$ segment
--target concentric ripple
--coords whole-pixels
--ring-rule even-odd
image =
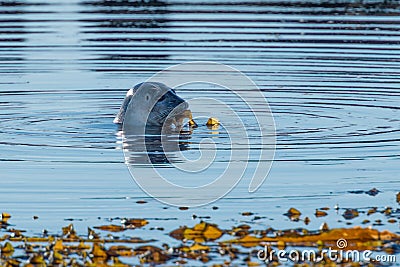
[[[349,187],[366,186],[378,186],[389,191],[398,188],[398,169],[400,157],[400,82],[400,11],[399,1],[357,0],[327,1],[323,0],[269,1],[236,0],[228,1],[195,0],[147,1],[119,0],[112,1],[90,0],[48,1],[36,0],[0,0],[0,162],[7,168],[7,181],[17,181],[21,173],[8,171],[23,167],[31,170],[33,177],[51,164],[56,178],[63,173],[56,168],[95,169],[99,179],[109,179],[104,174],[111,164],[115,169],[124,168],[119,129],[111,122],[128,88],[151,77],[156,72],[176,64],[191,61],[212,61],[229,65],[243,72],[255,82],[267,99],[275,119],[277,135],[277,150],[269,181],[254,197],[285,199],[289,196],[303,200],[310,196],[328,197],[335,194],[341,196]],[[184,98],[214,97],[223,99],[246,121],[251,123],[251,116],[240,101],[219,87],[205,89],[199,86],[177,92]],[[183,145],[194,157],[200,140],[213,136],[216,143],[228,153],[227,137],[223,131],[216,134],[201,126]],[[253,152],[267,148],[256,143],[257,133],[249,128],[248,135],[254,143]],[[252,199],[245,195],[233,192],[230,199]],[[212,105],[208,108],[218,117],[221,110]],[[174,177],[181,182],[185,183],[185,177]],[[166,163],[159,167],[167,169],[170,165]],[[34,185],[37,180],[33,178],[29,185]],[[248,181],[241,187],[247,189]]]

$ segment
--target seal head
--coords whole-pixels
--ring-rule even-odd
[[[178,96],[174,90],[162,83],[152,82],[145,82],[137,85],[128,91],[117,115],[114,120],[114,123],[130,127],[146,125],[147,126],[157,126],[161,127],[167,119],[176,115],[180,115],[188,109],[188,105],[187,102]]]

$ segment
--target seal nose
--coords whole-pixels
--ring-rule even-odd
[[[176,104],[176,106],[180,106],[179,105],[183,108],[181,109],[186,109],[184,110],[188,109],[188,103],[183,99],[179,97],[177,97]]]
[[[188,107],[188,103],[183,99],[174,93],[172,92],[168,92],[168,94],[171,94],[170,102],[173,106],[177,107],[176,106],[182,105],[180,106],[184,109],[187,109]]]

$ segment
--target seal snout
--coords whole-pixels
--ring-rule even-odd
[[[187,102],[183,99],[174,93],[172,91],[171,93],[175,96],[170,98],[170,106],[175,108],[175,111],[179,112],[179,113],[184,111],[184,110],[188,109],[189,106]]]

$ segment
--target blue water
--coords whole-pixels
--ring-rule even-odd
[[[328,218],[314,218],[315,208],[338,205],[343,208],[398,207],[395,196],[399,189],[400,138],[400,87],[398,82],[400,62],[399,7],[397,2],[364,1],[364,5],[356,1],[228,1],[224,2],[202,1],[45,1],[26,1],[0,1],[0,211],[12,213],[11,223],[32,233],[40,233],[44,228],[55,234],[72,218],[78,232],[86,233],[86,227],[105,223],[107,218],[122,217],[147,218],[151,224],[133,234],[173,244],[179,244],[165,234],[181,225],[194,225],[192,215],[211,216],[211,221],[226,229],[245,221],[255,228],[275,227],[280,229],[304,226],[301,222],[292,222],[281,214],[294,206],[311,218],[310,229],[317,229],[325,220],[332,227],[345,227],[347,222],[331,208]],[[163,204],[147,196],[133,181],[125,164],[117,129],[112,121],[128,88],[148,78],[156,72],[172,65],[195,60],[210,60],[230,65],[245,73],[261,88],[270,105],[276,123],[277,145],[275,160],[268,178],[256,193],[247,193],[249,179],[245,179],[227,196],[212,204],[183,211]],[[384,219],[384,225],[373,227],[399,232],[398,224],[388,224],[384,215],[377,213],[371,219]],[[185,98],[212,94],[206,90],[177,91]],[[353,190],[368,190],[375,187],[381,191],[377,196],[348,193]],[[253,222],[240,214],[248,210],[266,218]],[[354,225],[360,225],[365,215],[350,221]],[[225,91],[227,104],[238,104]],[[165,232],[148,230],[156,226],[165,227]],[[187,182],[186,177],[176,177],[177,181]],[[147,200],[146,205],[135,204],[139,200]],[[161,221],[155,218],[177,219]]]

